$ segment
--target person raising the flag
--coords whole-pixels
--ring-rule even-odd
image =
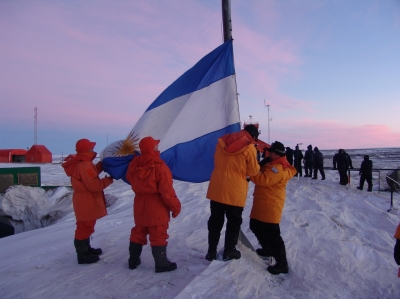
[[[71,184],[74,191],[73,196],[73,204],[76,220],[76,227],[74,244],[76,249],[78,262],[80,264],[89,264],[99,261],[99,256],[102,252],[101,248],[95,249],[90,247],[90,237],[94,231],[94,227],[97,219],[104,217],[107,213],[104,192],[102,191],[113,182],[113,177],[105,177],[100,180],[99,175],[103,170],[102,162],[100,160],[95,166],[92,162],[98,154],[93,151],[96,143],[85,139],[80,139],[76,144],[76,148],[77,154],[73,157],[69,158],[62,166],[67,176],[71,177]]]
[[[281,236],[280,227],[280,223],[285,202],[287,182],[295,175],[297,171],[295,167],[289,164],[285,156],[285,148],[282,143],[275,141],[268,150],[270,154],[271,161],[263,166],[260,173],[250,178],[255,185],[253,205],[251,210],[250,219],[250,228],[257,238],[262,248],[256,250],[257,254],[262,258],[271,257],[275,258],[276,264],[267,268],[267,271],[274,275],[282,273],[288,273],[289,269],[286,254],[285,244]]]
[[[129,251],[130,257],[128,261],[130,269],[135,269],[140,265],[141,261],[140,257],[143,245],[147,245],[147,235],[149,235],[150,244],[155,263],[155,272],[165,272],[177,269],[177,264],[168,260],[166,248],[168,236],[167,232],[169,225],[171,211],[174,219],[179,215],[181,209],[181,203],[177,197],[173,187],[172,174],[169,168],[161,158],[158,148],[159,141],[149,136],[141,139],[139,146],[141,155],[135,157],[130,164],[126,175],[126,179],[131,185],[132,189],[135,193],[133,214],[135,225],[131,230]]]
[[[239,132],[230,133],[219,138],[214,156],[214,168],[212,172],[206,197],[210,200],[210,206],[211,214],[208,221],[208,239],[209,247],[205,258],[210,261],[216,259],[217,255],[217,248],[220,237],[220,233],[223,227],[225,214],[227,219],[225,238],[225,246],[223,256],[223,260],[239,259],[242,255],[236,248],[242,222],[242,215],[243,209],[246,203],[248,184],[246,177],[255,175],[259,172],[260,166],[258,165],[254,143],[257,139],[259,134],[258,130],[255,126],[250,124]]]

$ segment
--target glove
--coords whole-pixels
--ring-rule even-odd
[[[110,184],[113,183],[113,178],[111,176],[107,176],[104,178],[110,182]]]
[[[400,266],[400,240],[396,239],[396,243],[394,247],[394,259],[398,266],[399,264]]]
[[[172,217],[175,218],[180,214],[180,211],[173,211],[172,213]]]

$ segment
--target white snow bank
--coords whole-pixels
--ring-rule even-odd
[[[70,187],[59,187],[55,189],[45,190],[39,187],[33,187],[17,185],[9,188],[5,194],[0,194],[0,216],[6,216],[14,227],[15,233],[18,233],[48,226],[54,223],[73,211],[72,200],[73,189]],[[117,197],[106,193],[106,206],[108,207],[112,205],[117,201]]]

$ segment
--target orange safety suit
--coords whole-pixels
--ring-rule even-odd
[[[170,218],[170,211],[175,218],[180,212],[181,208],[181,204],[176,195],[173,185],[172,174],[170,170],[163,160],[159,156],[161,152],[152,150],[143,152],[140,156],[134,157],[128,168],[126,176],[127,181],[131,184],[132,189],[135,193],[133,211],[135,226],[131,231],[130,241],[136,243],[143,245],[147,245],[147,233],[149,236],[151,246],[164,246],[168,244],[167,240],[168,236],[167,231]]]
[[[79,153],[72,157],[62,165],[66,173],[71,179],[72,188],[74,189],[73,198],[73,206],[77,223],[77,228],[75,232],[75,239],[80,240],[88,239],[94,231],[94,226],[97,219],[104,217],[107,213],[104,194],[103,190],[110,185],[113,181],[112,177],[107,177],[100,179],[99,175],[103,170],[101,161],[95,165],[91,162],[96,156],[96,152],[88,152],[86,153]]]

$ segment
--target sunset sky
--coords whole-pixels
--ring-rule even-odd
[[[161,92],[200,59],[223,42],[221,0],[117,1],[35,1],[5,0],[0,2],[0,148],[30,148],[34,141],[34,107],[38,112],[38,128],[37,143],[45,145],[54,155],[73,153],[77,139],[88,138],[97,142],[96,150],[100,152],[108,143],[125,138],[144,111]],[[278,140],[293,148],[299,142],[305,149],[309,143],[322,149],[393,147],[400,147],[400,1],[396,0],[274,0],[231,0],[234,51],[241,121],[260,122],[261,140],[268,141],[268,110],[264,103],[270,102],[270,142]]]

